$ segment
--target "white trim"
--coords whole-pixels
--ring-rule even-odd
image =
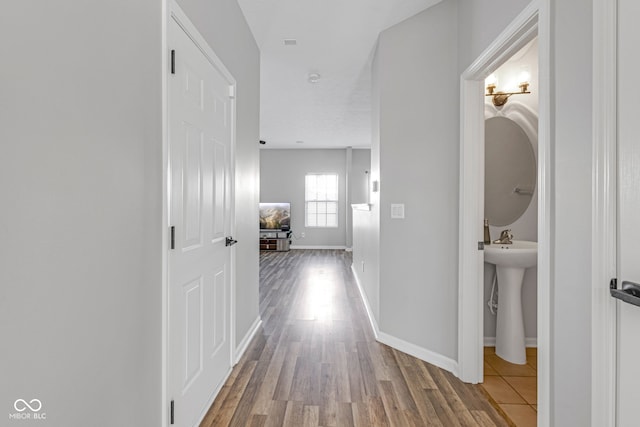
[[[308,172],[305,174],[304,189],[304,212],[305,218],[304,223],[306,228],[317,229],[338,229],[340,225],[339,217],[340,219],[340,207],[339,209],[340,201],[340,174],[337,172]],[[307,199],[307,178],[311,176],[336,176],[336,199]],[[335,203],[336,209],[336,225],[308,225],[308,207],[309,203]],[[319,215],[325,215],[325,222],[329,215],[333,215],[326,212],[323,214],[316,211],[316,221]],[[348,222],[345,222],[345,234],[348,226]],[[346,212],[345,217],[346,219]]]
[[[481,294],[483,255],[476,247],[478,241],[482,240],[483,203],[478,194],[478,188],[482,189],[483,180],[478,178],[483,170],[483,134],[484,78],[538,34],[539,67],[538,150],[538,328],[538,426],[550,426],[553,401],[551,382],[553,371],[551,363],[552,322],[551,297],[553,264],[551,238],[552,220],[551,212],[552,206],[551,191],[553,164],[551,145],[551,49],[550,0],[533,0],[461,76],[460,216],[459,253],[459,317],[458,366],[461,380],[474,383],[482,381],[483,371],[482,327],[483,323],[483,310]]]
[[[484,99],[480,99],[484,90],[483,80],[468,80],[463,76],[461,80],[461,107],[462,111],[461,124],[460,172],[459,243],[459,292],[458,321],[458,366],[460,377],[464,382],[477,383],[482,382],[483,376],[482,330],[483,326],[483,294],[481,285],[483,278],[484,254],[477,249],[477,242],[484,240],[478,222],[483,216],[483,199],[479,196],[484,193],[484,180],[477,178],[484,173],[484,123],[483,110],[478,108],[464,112],[479,101],[484,106]]]
[[[529,42],[535,38],[538,33],[538,19],[540,4],[539,0],[533,0],[500,34],[470,66],[463,72],[462,77],[466,80],[480,80],[484,87],[484,79],[492,72],[504,63]]]
[[[537,337],[529,337],[525,338],[525,347],[530,348],[537,348]],[[484,347],[495,347],[496,341],[496,337],[484,337]]]
[[[159,402],[159,409],[161,416],[161,426],[169,426],[169,413],[167,404],[169,400],[169,392],[168,388],[169,382],[168,360],[169,352],[169,326],[168,319],[169,315],[168,298],[169,291],[168,268],[168,252],[169,242],[168,223],[169,201],[168,176],[167,172],[169,167],[168,159],[169,133],[168,110],[168,90],[169,60],[167,36],[168,32],[168,0],[161,0],[162,17],[161,30],[161,63],[162,97],[162,214],[161,229],[158,231],[162,237],[160,250],[162,258],[161,284],[162,290],[161,323],[162,332],[161,341],[161,402]]]
[[[617,96],[617,2],[613,0],[593,0],[593,140],[592,144],[593,166],[592,263],[592,361],[591,373],[592,383],[591,426],[616,426],[616,372],[617,368],[616,339],[616,330],[617,304],[609,295],[608,282],[616,274],[617,200],[617,158]]]
[[[352,263],[351,269],[369,320],[370,325],[376,340],[381,343],[392,347],[398,350],[453,373],[454,375],[458,376],[458,365],[456,361],[452,359],[403,340],[389,334],[380,331],[376,320],[371,309],[368,299],[360,282],[356,271]]]
[[[349,204],[351,200],[351,189],[350,189],[353,171],[353,158],[352,147],[347,147],[345,150],[345,199],[347,204]],[[353,211],[347,208],[344,211],[345,223],[345,239],[347,250],[352,247],[353,239]]]
[[[346,246],[342,245],[291,245],[290,248],[292,250],[308,249],[329,250],[347,250]]]
[[[204,38],[182,10],[176,0],[162,0],[162,65],[162,118],[163,170],[162,174],[163,186],[162,214],[163,218],[161,231],[162,239],[162,326],[162,362],[161,397],[162,401],[160,406],[162,425],[168,425],[169,383],[170,376],[168,359],[170,342],[169,341],[169,282],[168,277],[169,263],[168,259],[169,193],[168,181],[169,177],[169,122],[168,113],[169,55],[168,26],[172,18],[193,41],[214,68],[220,72],[230,86],[230,94],[236,94],[236,80],[220,60]],[[229,326],[230,346],[229,359],[230,367],[226,375],[214,391],[200,418],[203,419],[218,393],[230,375],[234,364],[234,357],[236,322],[235,316],[236,310],[236,301],[235,288],[236,272],[235,249],[231,249],[230,258],[230,286],[231,290],[230,301],[230,322]],[[230,226],[232,236],[235,231],[235,162],[236,140],[236,101],[231,95],[231,127],[229,185],[234,190],[230,196],[230,215],[232,220]]]
[[[412,356],[450,372],[454,375],[458,377],[458,364],[455,360],[431,351],[383,332],[379,332],[377,339],[380,342]]]
[[[234,354],[233,363],[234,367],[239,361],[244,354],[248,347],[251,342],[259,330],[262,325],[262,319],[258,316],[254,321],[252,325],[239,344],[236,348]]]
[[[352,204],[351,206],[353,210],[370,211],[371,211],[371,209],[372,205],[367,203],[363,203],[361,204]]]
[[[477,248],[478,241],[483,241],[482,221],[484,214],[484,179],[478,179],[484,176],[484,80],[487,76],[535,37],[538,30],[539,2],[533,0],[461,76],[460,166],[459,251],[458,366],[461,380],[477,384],[483,380],[483,317],[482,286],[484,266],[484,253]],[[545,96],[545,91],[539,90],[540,97]]]
[[[351,268],[352,272],[363,303],[365,307],[366,313],[375,338],[378,340],[379,334],[379,330],[378,325],[370,305],[369,301],[365,292],[358,278],[357,271],[352,263]]]
[[[233,76],[228,70],[209,45],[205,38],[201,34],[178,5],[176,0],[169,0],[170,2],[169,19],[173,19],[185,32],[193,41],[210,63],[215,68],[222,74],[227,82],[232,86],[236,86],[236,81]],[[232,92],[236,93],[236,88],[234,88]],[[235,132],[233,136],[235,138]]]
[[[230,92],[229,96],[230,100],[230,128],[231,132],[229,168],[229,197],[230,231],[231,237],[236,235],[236,173],[237,117],[237,104],[235,96],[237,89],[237,85],[234,78],[229,74],[230,80],[228,78]],[[237,265],[236,254],[237,248],[231,245],[229,258],[230,266],[230,285],[231,289],[230,302],[230,329],[231,349],[236,348],[236,334],[237,330],[236,326],[237,300],[236,295]],[[235,365],[232,349],[230,356],[231,367]]]
[[[537,331],[538,343],[537,360],[538,404],[537,409],[538,427],[552,426],[551,416],[553,412],[554,396],[550,381],[554,376],[553,366],[551,362],[551,352],[553,316],[551,290],[554,286],[552,274],[553,265],[552,230],[553,226],[552,207],[553,160],[551,128],[552,124],[551,103],[552,84],[551,77],[551,0],[540,0],[538,21],[539,85],[539,97],[538,118],[539,122],[538,143],[538,248],[537,286],[538,290]]]

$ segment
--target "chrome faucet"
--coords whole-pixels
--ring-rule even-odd
[[[493,241],[494,244],[512,244],[513,235],[510,229],[506,229],[501,232],[499,238]]]

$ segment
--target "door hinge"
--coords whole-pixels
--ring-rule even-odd
[[[175,50],[171,50],[171,74],[175,74]]]
[[[172,400],[170,404],[170,424],[173,425],[174,423],[174,400]]]
[[[175,226],[171,226],[170,229],[170,249],[175,249]]]
[[[478,250],[484,250],[485,243],[482,241],[478,241]]]

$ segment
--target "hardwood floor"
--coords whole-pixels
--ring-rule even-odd
[[[288,252],[262,252],[260,263],[260,308],[263,326],[223,387],[200,427],[221,426],[355,426],[509,426],[487,400],[480,387],[463,383],[449,373],[375,341],[350,269],[351,259],[349,252],[329,250],[295,250]]]

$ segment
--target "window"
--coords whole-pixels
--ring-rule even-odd
[[[338,227],[338,174],[307,174],[305,178],[305,226],[310,227]]]

